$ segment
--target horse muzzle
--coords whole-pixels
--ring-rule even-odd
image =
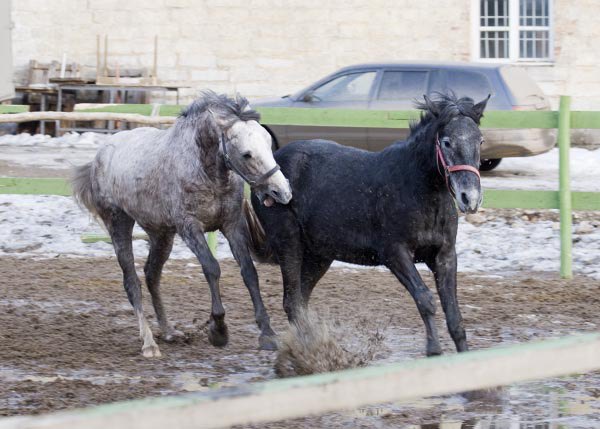
[[[479,181],[472,178],[462,180],[457,178],[457,180],[451,180],[451,184],[455,195],[455,199],[457,203],[459,210],[464,213],[476,213],[481,204],[482,200],[482,190]]]
[[[256,188],[255,192],[261,203],[268,207],[272,206],[276,202],[282,204],[288,204],[292,198],[292,191],[287,179],[280,171],[275,174],[264,184]]]

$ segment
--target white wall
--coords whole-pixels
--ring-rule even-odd
[[[60,60],[65,52],[70,60],[84,64],[90,74],[95,75],[97,34],[109,34],[111,63],[126,67],[152,66],[153,35],[159,34],[159,78],[189,85],[194,88],[184,92],[189,98],[199,89],[207,87],[224,92],[238,91],[249,97],[284,95],[297,90],[337,68],[358,62],[396,60],[439,60],[468,61],[471,56],[471,0],[114,0],[18,0],[13,3],[13,56],[17,79],[23,79],[30,58],[42,61]],[[555,61],[553,65],[526,67],[555,102],[560,94],[574,95],[574,108],[600,110],[600,49],[599,0],[554,0],[555,42]]]

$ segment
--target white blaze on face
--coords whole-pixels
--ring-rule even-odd
[[[230,143],[230,155],[238,168],[251,179],[256,180],[274,168],[277,165],[272,152],[272,140],[270,134],[256,121],[237,121],[227,132],[227,136]],[[285,204],[291,199],[291,190],[287,180],[280,170],[267,179],[263,186],[266,194],[278,201]],[[266,198],[265,205],[270,206],[275,202]]]

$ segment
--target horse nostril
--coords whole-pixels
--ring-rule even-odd
[[[273,197],[279,197],[280,195],[280,193],[279,192],[275,190],[271,190],[271,193]]]
[[[468,206],[469,204],[469,198],[468,198],[466,193],[464,192],[462,192],[461,195],[461,199],[464,205]]]

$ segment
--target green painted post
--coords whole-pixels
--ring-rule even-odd
[[[217,251],[217,239],[216,232],[210,232],[208,233],[207,234],[207,242],[210,250],[213,256],[216,257]]]
[[[570,108],[571,98],[568,96],[561,96],[560,103],[558,130],[559,160],[559,183],[560,227],[561,249],[561,262],[560,273],[562,278],[572,278],[572,199],[570,185],[570,159],[569,155],[570,147]]]

